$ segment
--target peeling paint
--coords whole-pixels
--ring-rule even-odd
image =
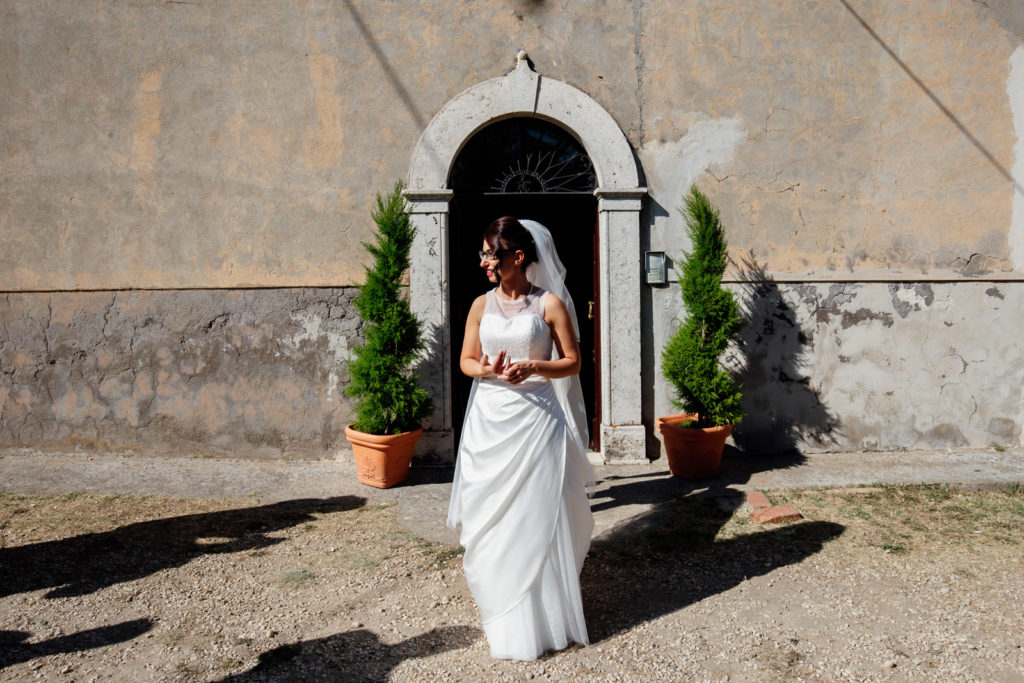
[[[861,308],[855,311],[843,311],[841,317],[841,326],[844,330],[856,325],[866,322],[876,321],[880,321],[884,327],[892,327],[894,323],[892,315],[885,312],[879,313],[865,308]]]
[[[639,151],[652,193],[667,199],[680,196],[693,182],[710,168],[728,162],[746,139],[747,135],[742,118],[731,118],[700,120],[693,124],[682,137],[672,142],[657,140],[648,141]]]
[[[890,283],[888,287],[894,309],[901,318],[905,318],[912,312],[916,312],[931,306],[934,300],[934,294],[930,285],[926,283]]]
[[[360,340],[361,323],[352,305],[356,289],[330,289],[7,295],[0,312],[0,446],[58,447],[101,442],[109,449],[138,448],[248,457],[281,457],[282,451],[321,458],[340,443],[351,405],[339,388],[348,380],[349,347]]]
[[[1005,299],[1004,295],[1001,292],[995,285],[985,290],[985,294],[990,297],[1001,299]]]

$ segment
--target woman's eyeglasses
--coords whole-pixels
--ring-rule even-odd
[[[479,258],[482,260],[493,261],[499,260],[506,250],[502,249],[497,249],[499,250],[493,251],[489,250],[485,251],[482,250],[478,251]]]

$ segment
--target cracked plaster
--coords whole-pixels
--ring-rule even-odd
[[[735,442],[763,451],[796,448],[806,451],[885,450],[1019,444],[1024,422],[1024,355],[1014,330],[1024,315],[1024,290],[1018,285],[1002,286],[1002,298],[991,296],[985,283],[928,283],[786,284],[767,281],[733,286],[748,320],[742,343],[727,359],[744,387],[745,420],[735,429]],[[659,377],[659,409],[667,412],[667,387]]]
[[[837,2],[779,3],[770,7],[646,0],[594,8],[571,2],[404,5],[399,29],[388,5],[310,1],[239,14],[228,4],[143,3],[129,12],[99,13],[90,5],[44,0],[11,0],[0,11],[0,119],[0,268],[7,290],[240,287],[229,309],[201,317],[195,293],[98,294],[7,295],[0,306],[0,435],[52,439],[109,439],[109,444],[198,439],[225,448],[331,440],[343,418],[324,407],[340,405],[349,332],[343,302],[288,308],[294,290],[265,291],[247,288],[359,282],[373,194],[406,174],[411,148],[427,122],[453,95],[509,69],[515,48],[525,47],[543,74],[581,88],[611,114],[649,172],[653,195],[640,245],[677,255],[687,244],[676,207],[688,181],[697,177],[722,212],[734,252],[751,252],[782,280],[775,326],[803,353],[799,364],[763,372],[791,388],[813,387],[843,424],[842,445],[897,447],[1019,437],[1023,408],[1008,399],[1006,386],[1020,385],[1019,353],[1003,342],[1020,336],[1020,277],[1024,269],[1024,122],[1024,54],[1019,3],[855,3],[871,33]],[[658,351],[679,311],[678,290],[652,290],[644,324],[645,420],[668,403],[656,368]],[[917,292],[917,279],[968,279],[982,276],[1008,282],[932,285],[933,301]],[[968,363],[955,382],[936,383],[956,357],[933,345],[942,338]],[[302,414],[291,428],[271,412],[299,396]],[[901,427],[882,422],[912,410],[918,416]],[[267,386],[260,385],[252,354],[264,359]],[[256,315],[245,307],[272,300],[278,303]],[[241,336],[254,350],[243,354],[233,345]],[[211,407],[207,416],[190,406],[195,399]],[[795,412],[817,410],[811,396]],[[297,395],[293,375],[308,383]],[[918,386],[925,402],[906,394]]]
[[[355,289],[290,289],[286,290],[135,291],[68,294],[7,294],[0,309],[0,444],[11,446],[178,452],[245,457],[324,457],[344,442],[342,432],[350,414],[350,403],[341,390],[348,379],[349,346],[359,342],[361,324],[352,307]]]

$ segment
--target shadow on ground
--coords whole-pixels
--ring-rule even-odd
[[[804,462],[804,456],[796,451],[777,455],[751,455],[731,446],[726,446],[723,455],[720,473],[714,478],[697,481],[689,481],[671,476],[666,462],[664,469],[636,474],[620,475],[609,473],[600,480],[591,507],[594,513],[620,506],[631,505],[658,505],[698,491],[722,492],[725,496],[736,492],[728,487],[746,484],[754,474],[766,471],[780,470],[798,466]],[[605,472],[613,472],[613,468],[607,468]]]
[[[235,683],[264,681],[343,680],[382,682],[389,680],[391,671],[404,660],[434,655],[443,652],[470,646],[481,635],[478,629],[466,626],[450,626],[436,629],[392,645],[381,642],[377,635],[364,629],[337,634],[323,638],[279,646],[260,655],[257,665],[248,671],[227,677],[221,681]]]
[[[153,622],[148,619],[138,619],[109,626],[99,627],[30,644],[24,642],[30,637],[30,633],[18,631],[0,631],[0,669],[40,657],[64,653],[84,651],[134,639],[152,628]]]
[[[637,625],[683,608],[730,589],[750,578],[768,573],[780,567],[798,563],[820,551],[826,543],[842,534],[845,526],[827,522],[803,522],[765,529],[723,540],[715,540],[721,528],[744,502],[742,493],[728,488],[684,494],[657,504],[649,512],[624,522],[594,541],[581,578],[587,623],[592,643],[604,640]]]
[[[66,597],[84,595],[118,583],[134,580],[164,569],[180,566],[203,554],[240,552],[270,546],[283,541],[267,535],[314,519],[313,514],[352,510],[365,504],[364,497],[344,496],[327,499],[301,499],[261,506],[173,517],[126,525],[107,532],[87,534],[71,538],[0,549],[0,596],[49,588],[46,598]]]

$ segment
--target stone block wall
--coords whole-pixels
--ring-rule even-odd
[[[344,395],[350,347],[359,342],[361,323],[352,306],[355,288],[299,288],[291,289],[124,291],[4,294],[0,300],[0,446],[234,456],[262,458],[325,457],[345,442],[343,430],[350,417],[350,400]]]

